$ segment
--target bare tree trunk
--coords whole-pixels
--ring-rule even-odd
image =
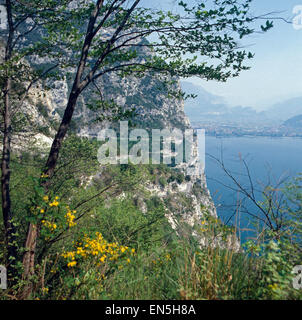
[[[15,264],[17,258],[16,235],[15,237],[16,232],[15,227],[12,221],[13,215],[11,207],[10,186],[10,169],[11,147],[11,136],[12,132],[11,121],[11,102],[10,98],[12,83],[9,73],[9,71],[7,71],[4,85],[2,89],[3,97],[3,120],[4,124],[3,143],[3,150],[1,162],[1,186],[2,208],[3,218],[5,230],[5,234],[7,253],[7,258],[9,279],[13,279],[16,274]],[[5,62],[7,62],[11,59],[12,53],[12,42],[14,31],[12,19],[11,2],[10,0],[6,0],[6,4],[8,25],[8,35],[5,50]]]
[[[33,284],[31,281],[30,277],[34,275],[35,257],[36,242],[37,240],[38,234],[38,230],[37,225],[31,224],[30,223],[26,241],[25,248],[27,250],[23,257],[23,266],[24,268],[23,279],[27,281],[27,282],[21,294],[20,298],[23,299],[27,299],[30,295],[32,292],[33,288]]]
[[[47,162],[45,168],[44,173],[50,177],[52,177],[57,163],[62,143],[65,137],[71,122],[72,118],[80,92],[78,88],[75,88],[75,91],[70,95],[68,103],[61,123],[52,145]],[[44,185],[44,188],[47,190],[49,186],[49,179]]]
[[[17,257],[16,237],[15,235],[16,231],[14,225],[12,221],[13,214],[11,208],[10,185],[10,165],[11,143],[11,117],[10,110],[11,112],[10,99],[9,95],[11,88],[11,80],[8,78],[5,85],[4,92],[4,108],[3,112],[4,122],[3,150],[1,165],[1,186],[2,206],[3,218],[5,230],[5,234],[7,253],[8,273],[11,280],[15,275],[15,265]]]

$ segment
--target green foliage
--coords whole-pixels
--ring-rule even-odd
[[[169,225],[164,215],[164,209],[161,203],[155,203],[157,204],[156,208],[149,203],[149,208],[152,208],[147,213],[143,214],[130,198],[126,198],[121,201],[113,201],[109,209],[102,206],[95,211],[94,215],[95,219],[91,228],[94,230],[100,230],[104,236],[108,241],[116,241],[119,243],[126,243],[132,247],[136,248],[140,247],[147,251],[156,241],[161,241],[161,237],[167,232],[167,238],[171,230],[169,231]]]
[[[214,217],[210,214],[208,209],[206,207],[202,207],[204,208],[201,208],[203,213],[203,217],[202,221],[198,223],[199,231],[202,235],[206,238],[210,245],[214,244],[216,240],[222,240],[222,243],[226,241],[229,236],[234,235],[235,230],[236,231],[234,227],[231,227],[224,224],[221,220],[221,219]]]
[[[160,177],[159,180],[159,185],[163,188],[165,188],[166,184],[167,186],[167,181],[164,177]]]
[[[288,259],[288,254],[291,249],[286,242],[278,241],[271,241],[263,245],[263,263],[261,271],[261,276],[259,292],[259,297],[263,296],[269,299],[289,299],[294,292],[292,288],[293,278],[292,272],[295,265],[293,265],[291,260]]]
[[[60,162],[60,175],[50,191],[50,198],[46,200],[44,193],[37,185],[37,181],[48,177],[39,177],[40,167],[44,158],[34,157],[30,154],[22,154],[22,165],[19,158],[15,158],[13,162],[15,174],[12,178],[14,187],[13,197],[17,198],[14,209],[21,215],[15,215],[19,232],[18,241],[20,248],[25,237],[24,216],[41,221],[42,227],[36,273],[31,279],[34,284],[32,299],[301,299],[301,292],[292,288],[292,268],[299,263],[298,252],[286,238],[261,244],[250,241],[246,245],[246,251],[236,252],[222,247],[227,243],[228,236],[234,234],[234,230],[223,225],[221,221],[209,215],[205,206],[201,206],[204,217],[194,228],[201,238],[214,239],[204,247],[200,247],[198,238],[192,236],[194,230],[180,220],[177,224],[177,232],[174,231],[165,216],[166,206],[160,198],[149,195],[139,186],[143,178],[146,182],[154,174],[159,174],[165,177],[171,176],[171,169],[164,166],[149,166],[143,167],[128,165],[105,168],[101,174],[102,180],[95,179],[90,186],[76,182],[83,174],[84,168],[90,172],[97,172],[93,156],[88,163],[87,151],[96,154],[97,142],[75,137],[70,137],[64,148]],[[101,195],[86,203],[84,201],[94,196],[113,179],[121,185],[114,188],[113,193]],[[25,283],[21,281],[7,292],[1,292],[0,299],[7,299],[21,290]],[[74,208],[82,203],[75,212],[70,210],[76,224],[70,227],[66,207]],[[112,244],[116,245],[116,252],[108,250]],[[300,197],[299,192],[293,192],[292,196],[296,199]],[[214,246],[215,239],[219,239],[221,246]],[[78,169],[71,174],[69,165]],[[95,248],[99,242],[101,250],[96,253]],[[138,200],[144,197],[145,207]],[[48,221],[53,225],[43,224],[42,220]],[[54,198],[55,193],[59,195],[59,199]]]
[[[177,195],[177,185],[190,179],[166,166],[135,166],[131,164],[101,168],[97,160],[98,142],[70,135],[64,142],[60,150],[60,157],[46,194],[42,184],[50,178],[41,174],[45,160],[45,154],[29,152],[30,148],[18,155],[13,154],[11,166],[12,177],[11,192],[14,223],[17,228],[16,241],[18,245],[18,283],[0,294],[1,299],[17,298],[29,280],[33,285],[31,299],[273,299],[299,299],[302,294],[291,288],[291,269],[300,260],[301,222],[301,179],[288,187],[289,200],[297,206],[282,207],[291,217],[285,225],[296,240],[285,235],[277,220],[260,247],[258,243],[249,243],[247,251],[235,252],[227,247],[228,237],[236,231],[227,227],[219,220],[207,214],[207,208],[203,207],[204,219],[196,224],[194,229],[181,219],[182,215],[192,211],[190,198],[183,194]],[[207,80],[225,81],[248,69],[244,62],[254,57],[252,53],[240,49],[239,40],[253,33],[255,19],[250,17],[250,0],[241,1],[215,0],[211,4],[202,2],[192,5],[185,1],[179,3],[181,14],[135,6],[130,10],[131,0],[114,7],[110,0],[104,2],[97,14],[105,20],[96,19],[91,31],[92,36],[87,57],[84,62],[80,91],[93,82],[96,88],[88,107],[92,112],[108,111],[111,116],[132,118],[132,110],[121,110],[114,101],[104,99],[95,81],[100,77],[104,79],[113,73],[121,78],[129,76],[144,77],[143,84],[147,86],[155,74],[160,74],[160,81],[155,81],[147,100],[135,95],[127,96],[127,105],[141,105],[150,110],[157,104],[156,95],[161,91],[180,99],[184,95],[172,86],[176,76],[186,77],[197,76]],[[13,79],[12,107],[18,107],[28,92],[25,83],[43,80],[43,89],[52,89],[52,80],[74,77],[64,71],[68,68],[77,66],[82,52],[87,26],[98,2],[82,3],[78,8],[68,9],[69,1],[13,1],[12,15],[16,33],[11,35],[16,44],[10,57],[0,64],[0,83],[3,87],[8,78]],[[37,246],[35,272],[27,281],[22,279],[22,257],[28,222],[41,226]],[[150,195],[142,182],[151,182],[165,188],[169,182],[173,184],[175,192],[165,200]],[[20,112],[12,122],[16,131],[27,121]],[[36,107],[43,117],[49,118],[44,105],[38,103]],[[46,58],[50,63],[34,64],[33,57]],[[192,193],[198,197],[202,186],[195,182]],[[167,217],[167,213],[175,219],[176,230],[172,229]],[[273,26],[269,20],[261,29],[266,32]],[[26,24],[25,16],[33,17],[33,25]],[[268,200],[273,190],[268,188],[265,192]],[[121,93],[118,88],[111,88],[111,94]],[[0,253],[0,262],[5,263],[3,249]],[[159,119],[157,124],[162,128],[165,119]],[[107,114],[99,115],[98,120],[107,119]],[[265,200],[261,205],[266,209],[269,202]],[[208,242],[202,246],[199,241],[204,239]],[[0,242],[4,244],[3,231]],[[112,34],[108,30],[118,31]]]

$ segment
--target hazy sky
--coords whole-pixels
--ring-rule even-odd
[[[288,24],[282,21],[275,21],[275,28],[264,34],[255,34],[244,39],[242,43],[246,46],[248,50],[256,53],[255,57],[251,62],[251,70],[243,72],[238,78],[231,79],[226,83],[208,82],[198,79],[191,79],[190,81],[203,87],[210,92],[217,95],[223,96],[228,103],[232,105],[239,105],[250,106],[258,109],[262,109],[275,103],[293,97],[302,96],[302,29],[296,31],[292,24]],[[274,11],[284,11],[281,15],[291,20],[295,15],[293,12],[293,8],[298,5],[302,5],[302,0],[253,0],[252,6],[253,12],[257,15]],[[164,7],[176,2],[172,0],[153,0],[152,3],[158,7]],[[150,0],[145,2],[150,4]]]

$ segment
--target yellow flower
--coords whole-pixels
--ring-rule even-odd
[[[45,294],[48,293],[49,289],[47,287],[43,287],[45,288],[42,288],[42,292]]]
[[[51,204],[50,202],[50,207],[54,207],[53,206],[57,207],[59,204],[59,202],[55,200],[55,202],[54,200]]]
[[[67,266],[69,267],[73,267],[78,263],[75,261],[71,261],[73,262],[69,262]]]
[[[51,231],[54,232],[57,227],[58,226],[54,223],[48,222],[50,221],[42,220],[41,223],[47,228]]]
[[[272,290],[275,291],[278,289],[278,285],[279,284],[275,283],[272,285],[267,286]]]
[[[90,238],[86,233],[81,241],[76,241],[74,244],[74,251],[62,253],[62,257],[67,258],[67,266],[70,267],[75,266],[74,262],[79,259],[83,259],[94,258],[98,266],[108,260],[108,264],[113,263],[119,259],[129,263],[131,262],[130,258],[130,254],[135,252],[135,249],[132,249],[126,246],[119,245],[118,243],[108,243],[103,237],[101,233],[95,232],[95,238]],[[74,223],[73,220],[75,217],[70,210],[66,213],[65,217],[69,223]],[[124,252],[126,253],[126,257],[121,256]]]
[[[74,221],[76,217],[70,213],[72,212],[70,211],[68,211],[65,216],[66,219],[69,226],[70,227],[72,227],[76,225],[76,223]]]
[[[43,197],[43,199],[45,202],[49,201],[49,197],[47,195]]]
[[[40,213],[44,213],[45,211],[46,210],[42,209],[41,208]]]
[[[106,258],[106,256],[102,256],[100,259],[100,260],[103,264]]]

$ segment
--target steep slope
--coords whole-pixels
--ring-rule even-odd
[[[281,122],[285,121],[290,118],[301,114],[302,110],[302,97],[296,97],[276,104],[271,107],[266,111],[265,112],[268,117],[275,119]]]
[[[190,123],[184,112],[184,100],[169,96],[168,91],[180,91],[180,84],[178,79],[166,79],[170,84],[169,88],[162,78],[149,75],[142,77],[135,77],[121,78],[114,74],[104,76],[95,82],[95,86],[91,86],[83,93],[78,101],[77,108],[73,118],[71,132],[78,134],[79,136],[96,137],[102,128],[118,126],[115,122],[110,122],[107,118],[112,116],[112,109],[120,109],[124,112],[128,110],[134,110],[134,114],[130,119],[132,124],[139,128],[152,129],[178,129],[183,130],[191,128]],[[205,176],[199,165],[198,146],[197,138],[194,140],[191,152],[193,159],[190,163],[184,163],[174,168],[176,179],[161,172],[154,172],[154,180],[152,184],[142,181],[142,186],[166,204],[167,217],[175,228],[177,223],[186,223],[192,227],[199,223],[205,212],[216,218],[217,214],[209,192],[207,188]],[[30,119],[28,129],[29,134],[33,126],[39,134],[34,134],[29,137],[35,139],[39,145],[49,148],[57,127],[63,115],[71,87],[72,74],[75,70],[68,70],[71,75],[68,79],[63,77],[63,80],[52,80],[47,83],[51,90],[43,91],[41,83],[37,83],[32,89],[29,97],[22,107],[22,112]],[[40,59],[30,62],[34,68],[35,63],[39,65],[48,64],[47,60]],[[140,59],[152,54],[151,52],[143,51],[139,54]],[[17,137],[13,144],[20,146],[20,138]],[[188,168],[195,173],[190,176],[186,175]],[[143,212],[144,202],[143,198],[140,205]],[[236,239],[230,243],[238,247]],[[102,98],[103,103],[99,103]]]
[[[136,125],[136,128],[153,129],[172,129],[176,128],[182,130],[190,128],[190,123],[184,112],[184,101],[174,98],[168,98],[159,88],[160,84],[160,80],[147,76],[141,79],[133,77],[126,79],[121,79],[115,76],[107,77],[98,82],[98,86],[103,89],[103,96],[107,101],[112,100],[120,105],[125,110],[134,107],[136,115],[129,120]],[[206,185],[205,177],[199,166],[197,138],[195,139],[192,152],[195,156],[192,164],[183,164],[175,170],[180,170],[185,176],[189,165],[191,166],[196,175],[191,176],[190,181],[184,181],[179,184],[178,188],[182,193],[190,196],[194,205],[192,215],[199,219],[201,216],[200,204],[202,203],[211,207],[212,214],[216,217],[216,212],[209,195]],[[101,129],[107,127],[115,127],[117,123],[106,121],[95,121],[98,117],[100,111],[93,112],[88,106],[91,102],[91,97],[93,93],[90,89],[81,96],[74,119],[72,129],[81,136],[96,137]],[[49,117],[53,117],[54,115],[61,116],[65,105],[69,88],[68,82],[62,81],[55,82],[53,88],[49,93],[52,106],[51,109],[45,108],[48,112]],[[157,186],[151,186],[150,189],[152,189],[162,197],[170,192],[175,195],[175,190],[172,190],[173,181],[164,188]],[[198,189],[199,187],[200,191],[193,195],[193,189]],[[179,89],[179,83],[176,83],[174,89]],[[49,104],[45,100],[45,106]]]
[[[267,124],[271,122],[269,116],[262,112],[258,112],[250,107],[236,106],[234,107],[228,106],[222,97],[214,95],[210,93],[198,85],[195,85],[187,81],[182,81],[181,84],[183,90],[188,94],[193,94],[197,96],[195,99],[189,99],[185,101],[185,112],[193,124],[197,122],[214,122],[218,124],[225,123],[235,123],[249,125]]]
[[[284,122],[284,124],[282,124],[286,127],[290,127],[293,128],[302,129],[302,115],[298,115],[298,116],[293,117]]]
[[[192,227],[199,225],[206,212],[217,219],[217,213],[206,183],[206,178],[200,166],[197,137],[195,136],[191,152],[193,156],[191,163],[183,163],[167,171],[155,169],[153,173],[153,182],[142,182],[142,186],[152,195],[156,197],[165,204],[166,215],[173,227],[177,229],[179,224],[186,224]],[[191,128],[190,123],[184,112],[184,101],[176,98],[168,98],[166,94],[159,89],[161,83],[159,79],[148,76],[141,78],[132,77],[124,80],[114,76],[105,78],[98,82],[98,86],[103,89],[103,96],[108,100],[113,100],[124,109],[135,108],[136,114],[131,120],[137,128],[156,129],[172,129],[177,128],[182,130]],[[96,137],[101,128],[110,127],[117,127],[116,123],[107,121],[95,122],[99,111],[94,112],[88,108],[93,92],[88,90],[81,98],[79,102],[72,129],[81,136]],[[51,93],[52,107],[50,113],[60,115],[64,106],[61,102],[66,101],[69,88],[68,82],[62,81],[56,83]],[[231,235],[228,239],[228,247],[239,251],[240,245],[237,239]],[[143,198],[133,195],[142,211],[146,206]],[[179,89],[180,85],[178,81],[173,89]],[[200,239],[201,243],[206,243],[206,239]],[[188,169],[195,174],[188,175]]]

